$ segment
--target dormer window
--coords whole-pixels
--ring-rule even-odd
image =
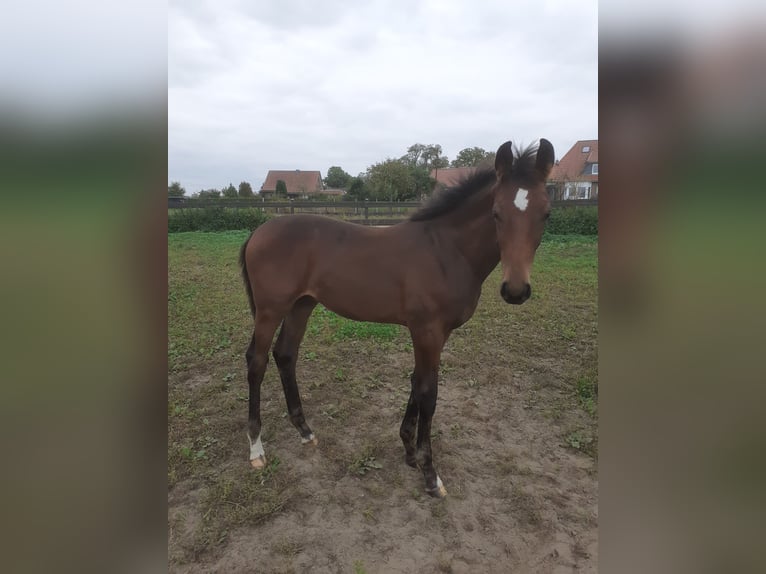
[[[582,147],[582,152],[585,153],[589,153],[591,149],[589,145],[588,147],[587,145]]]
[[[598,163],[594,163],[592,166],[592,174],[596,175],[599,173],[598,168],[599,168],[599,164]]]

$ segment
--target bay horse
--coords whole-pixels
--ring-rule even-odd
[[[407,220],[386,228],[373,228],[316,215],[297,215],[274,218],[257,228],[240,249],[240,265],[254,319],[254,331],[246,354],[249,395],[248,433],[251,465],[258,470],[267,464],[261,438],[260,391],[274,334],[282,326],[272,352],[283,385],[290,421],[299,431],[303,444],[317,444],[317,439],[305,419],[296,378],[296,362],[309,317],[318,302],[339,315],[353,320],[404,325],[411,334],[415,362],[411,378],[411,391],[400,430],[407,465],[422,469],[427,494],[441,499],[447,492],[433,465],[430,432],[437,399],[437,381],[441,352],[451,332],[469,320],[476,308],[484,281],[500,261],[503,272],[500,294],[505,302],[520,305],[531,296],[530,271],[551,207],[544,184],[555,160],[551,142],[540,138],[539,145],[516,151],[509,140],[497,149],[494,168],[480,169],[460,184],[436,195]]]

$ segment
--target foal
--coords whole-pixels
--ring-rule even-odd
[[[444,498],[446,490],[434,467],[430,441],[431,421],[435,410],[440,353],[451,332],[468,321],[475,311],[484,281],[500,260],[504,272],[499,294],[508,303],[521,304],[531,296],[530,269],[551,207],[544,185],[555,159],[552,144],[543,138],[537,147],[514,152],[510,141],[502,144],[496,152],[495,169],[478,170],[459,186],[439,194],[406,221],[387,228],[370,228],[311,214],[274,218],[255,230],[240,250],[240,264],[256,326],[246,356],[248,369],[250,462],[254,468],[263,468],[266,459],[261,439],[260,390],[274,333],[282,326],[272,353],[279,370],[291,422],[298,429],[303,443],[318,443],[304,417],[295,372],[298,350],[311,314],[317,303],[351,320],[401,324],[409,329],[413,343],[415,363],[411,379],[411,392],[400,430],[407,465],[422,468],[428,495]]]

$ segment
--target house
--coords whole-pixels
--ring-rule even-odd
[[[287,197],[306,199],[312,196],[323,193],[323,185],[320,171],[286,170],[270,170],[267,175],[266,179],[260,189],[260,193],[262,197],[267,198],[274,197],[276,193],[277,183],[280,180],[285,182],[287,193]]]
[[[429,176],[436,181],[436,188],[447,188],[454,187],[474,173],[476,169],[475,167],[460,167],[456,168],[444,168],[432,169]]]
[[[598,195],[598,140],[579,140],[554,166],[548,178],[546,187],[552,200],[583,199],[596,199]]]

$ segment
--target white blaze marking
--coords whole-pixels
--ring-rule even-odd
[[[514,202],[514,205],[522,212],[526,210],[528,203],[527,194],[528,196],[528,190],[520,188],[517,192]]]
[[[260,433],[254,443],[248,433],[248,438],[250,442],[250,460],[254,460],[260,457],[265,457],[264,449],[262,443]]]

